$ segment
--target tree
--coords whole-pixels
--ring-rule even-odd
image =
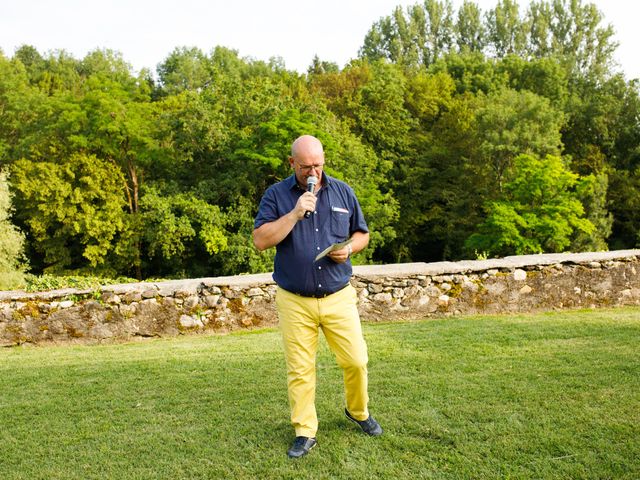
[[[122,214],[125,203],[122,187],[122,173],[108,162],[92,156],[77,154],[70,157],[64,165],[50,162],[35,162],[23,159],[16,162],[12,168],[12,185],[15,190],[16,209],[19,221],[24,225],[32,246],[38,256],[37,266],[50,273],[93,270],[114,273],[108,262],[109,255],[114,255],[119,247],[119,238],[124,232],[126,224]]]
[[[330,73],[338,73],[340,69],[335,62],[323,61],[315,54],[312,61],[306,72],[310,75],[316,75]]]
[[[567,73],[556,58],[536,58],[529,60],[513,55],[508,55],[497,63],[495,69],[500,74],[505,73],[508,78],[508,87],[518,91],[527,90],[549,100],[554,109],[566,112],[569,95],[569,87]]]
[[[385,160],[392,160],[403,153],[412,120],[404,103],[406,92],[406,78],[399,67],[379,61],[372,65],[372,78],[362,86],[359,93],[360,103],[354,111],[357,126],[355,131],[362,136],[365,142],[373,147],[376,152]]]
[[[495,8],[489,11],[486,17],[489,42],[496,56],[500,58],[510,54],[522,55],[525,51],[527,39],[526,34],[526,27],[519,14],[519,9],[517,1],[513,0],[499,0]]]
[[[458,11],[457,19],[455,25],[455,36],[459,51],[464,53],[471,52],[483,52],[487,43],[485,26],[482,24],[481,11],[477,5],[469,0],[465,0]]]
[[[99,74],[118,82],[124,85],[132,83],[133,77],[131,73],[132,67],[123,58],[121,53],[108,49],[97,49],[88,53],[82,60],[78,66],[78,71],[83,78]]]
[[[45,68],[45,60],[35,47],[28,45],[21,45],[16,51],[14,57],[15,60],[19,60],[25,68],[28,73],[29,78],[33,80],[41,78],[43,72]]]
[[[551,40],[552,51],[563,58],[567,67],[570,76],[598,78],[603,78],[609,73],[612,66],[613,54],[618,44],[612,41],[614,34],[612,25],[600,26],[603,17],[594,4],[583,5],[582,0],[552,0],[553,15],[550,22]]]
[[[472,252],[481,252],[492,256],[517,255],[540,253],[563,252],[571,243],[572,237],[579,232],[590,234],[594,229],[594,225],[584,217],[584,209],[579,199],[581,191],[592,182],[593,178],[583,178],[569,171],[560,157],[549,155],[542,159],[532,155],[520,155],[515,159],[513,173],[504,187],[504,193],[499,200],[488,202],[485,206],[487,217],[478,227],[477,232],[470,236],[465,245]]]
[[[598,10],[577,0],[530,1],[527,13],[520,12],[514,0],[500,0],[487,16],[470,0],[454,11],[449,0],[427,0],[403,10],[400,6],[371,27],[359,58],[343,68],[315,58],[306,76],[286,70],[280,58],[265,62],[242,58],[234,50],[218,47],[206,54],[195,48],[176,48],[158,68],[160,81],[156,84],[147,71],[136,76],[118,52],[97,49],[78,61],[62,50],[42,55],[34,47],[22,46],[11,59],[0,54],[0,162],[18,167],[11,176],[15,212],[12,219],[26,235],[26,249],[34,272],[96,269],[134,276],[232,274],[270,269],[270,256],[253,251],[249,239],[258,202],[265,188],[290,173],[286,158],[292,139],[303,133],[313,133],[323,141],[327,155],[327,172],[348,181],[356,190],[371,229],[371,247],[357,261],[401,261],[455,259],[466,255],[465,242],[480,227],[492,202],[511,202],[505,186],[513,180],[515,159],[522,153],[538,158],[562,155],[572,171],[586,180],[574,191],[595,229],[588,234],[578,229],[570,237],[570,249],[636,246],[640,220],[640,98],[637,85],[611,73],[611,53],[615,46]],[[96,215],[98,226],[90,223],[76,198],[92,198],[100,190],[114,217]],[[102,188],[77,180],[88,172],[105,179]],[[20,174],[19,170],[33,174],[44,186],[41,193]],[[89,233],[78,233],[74,221]]]
[[[444,72],[451,76],[455,82],[457,92],[461,94],[467,92],[476,93],[480,91],[487,93],[500,89],[508,85],[508,78],[506,74],[496,69],[494,62],[487,60],[483,54],[479,52],[469,52],[465,51],[461,53],[450,53],[444,56],[428,69],[428,73],[433,73]]]
[[[551,25],[553,21],[553,10],[551,4],[545,1],[537,2],[530,2],[526,23],[527,23],[529,39],[528,52],[535,57],[539,58],[549,56],[553,54]]]
[[[577,231],[570,248],[574,251],[605,251],[609,249],[607,241],[612,232],[613,216],[608,210],[607,203],[607,197],[609,181],[609,177],[607,173],[603,172],[597,174],[593,174],[586,177],[591,181],[585,182],[585,188],[581,189],[580,194],[580,199],[585,209],[585,217],[593,224],[594,228],[591,232]]]
[[[225,217],[218,206],[212,205],[198,198],[192,193],[179,193],[171,195],[161,194],[151,186],[144,190],[141,203],[140,217],[142,232],[141,238],[143,251],[146,253],[142,268],[145,275],[178,276],[206,276],[211,274],[210,263],[211,257],[226,250],[228,242],[225,226]]]
[[[509,89],[504,89],[483,97],[484,101],[477,113],[477,121],[480,143],[481,160],[492,169],[493,180],[499,191],[502,187],[504,177],[516,156],[522,153],[527,153],[542,156],[549,154],[556,155],[561,152],[561,140],[560,129],[563,123],[563,115],[551,107],[549,101],[526,90],[519,92]]]
[[[426,0],[423,5],[418,4],[408,8],[406,17],[401,7],[396,7],[391,16],[384,17],[374,24],[365,37],[363,46],[360,52],[360,56],[372,62],[385,59],[410,69],[428,66],[437,60],[442,55],[450,50],[454,42],[454,29],[452,5],[450,1]]]
[[[611,173],[611,186],[608,198],[609,205],[614,217],[613,234],[610,240],[610,245],[613,249],[636,248],[640,247],[640,165],[633,170],[616,170]]]
[[[613,166],[610,172],[610,181],[611,185],[608,191],[608,206],[614,216],[613,232],[610,240],[612,248],[628,248],[640,246],[640,84],[637,80],[627,83],[622,99],[621,107],[614,115],[614,123],[610,129],[617,134],[610,155],[610,162]]]
[[[157,68],[160,81],[164,92],[171,93],[178,93],[185,90],[193,90],[200,89],[206,86],[211,79],[211,67],[205,54],[199,49],[194,47],[190,48],[184,47],[176,48]]]
[[[24,234],[18,230],[16,226],[11,223],[12,205],[10,193],[7,178],[7,172],[4,170],[0,170],[0,290],[14,288],[20,284],[24,279],[24,274],[26,270],[26,260],[24,256]]]
[[[385,260],[394,262],[417,261],[435,261],[462,257],[464,240],[472,233],[482,214],[480,206],[494,186],[488,179],[488,169],[478,161],[471,161],[480,157],[478,144],[476,116],[477,101],[474,95],[468,92],[463,95],[454,95],[452,78],[440,73],[431,77],[431,83],[429,103],[433,117],[421,117],[420,127],[410,136],[413,140],[410,153],[400,162],[394,166],[394,192],[400,203],[400,220],[396,226],[397,239]]]
[[[126,175],[123,185],[127,198],[130,214],[138,212],[139,192],[145,168],[149,167],[161,154],[157,134],[157,106],[149,101],[149,92],[146,85],[133,86],[112,80],[103,75],[97,74],[87,78],[87,90],[79,105],[82,112],[77,130],[72,138],[77,148],[87,151],[111,162]]]
[[[225,210],[227,245],[223,255],[216,256],[211,259],[211,270],[220,275],[235,275],[245,273],[256,273],[272,271],[274,262],[275,249],[268,249],[262,252],[258,251],[249,240],[253,230],[253,222],[258,206],[249,198],[241,197],[235,203]]]
[[[424,46],[423,63],[426,67],[433,63],[445,53],[449,52],[454,42],[453,34],[454,36],[453,14],[452,5],[450,0],[441,1],[435,0],[425,0],[424,5],[426,13],[427,24],[426,33],[426,45]]]
[[[40,91],[50,96],[63,92],[75,91],[80,88],[82,82],[82,78],[80,74],[80,62],[67,52],[63,50],[58,50],[49,53],[44,60],[45,68],[41,70],[41,74],[30,79],[32,83],[38,87]],[[38,74],[38,69],[34,73]]]
[[[44,96],[30,85],[28,72],[24,65],[17,59],[10,60],[4,57],[0,51],[0,163],[10,163],[15,159],[25,132],[36,122],[40,111],[38,107],[44,101]]]

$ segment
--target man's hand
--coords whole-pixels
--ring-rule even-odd
[[[339,250],[332,251],[328,255],[333,261],[340,264],[346,262],[351,254],[351,249],[349,244],[347,246]]]
[[[305,212],[309,211],[311,212],[315,211],[315,209],[317,198],[313,193],[309,192],[305,192],[298,200],[294,209],[295,214],[298,220],[301,220],[304,216]]]
[[[276,220],[262,225],[253,231],[253,242],[259,252],[277,245],[289,234],[298,222],[303,219],[306,211],[314,211],[316,204],[316,198],[314,194],[310,192],[305,192],[298,200],[293,209]]]

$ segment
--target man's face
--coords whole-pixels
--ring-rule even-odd
[[[324,155],[320,152],[302,152],[295,157],[290,157],[289,160],[291,165],[294,170],[297,181],[304,189],[307,185],[307,180],[310,176],[314,176],[318,178],[318,185],[321,183],[324,163]]]

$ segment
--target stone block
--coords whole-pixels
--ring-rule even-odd
[[[142,296],[140,292],[134,291],[130,291],[132,292],[128,292],[124,295],[123,300],[125,303],[129,303],[139,302],[142,300]]]
[[[516,269],[513,274],[513,277],[515,281],[526,281],[527,277],[527,272],[521,269]]]
[[[202,328],[204,326],[201,320],[197,318],[187,315],[181,315],[179,319],[180,326],[186,329],[198,328]]]
[[[101,297],[104,302],[110,304],[115,304],[113,305],[119,304],[121,303],[121,299],[119,295],[118,295],[113,292],[105,291],[107,292],[103,292]]]
[[[395,298],[400,298],[404,297],[405,293],[403,289],[401,288],[394,288],[392,291],[392,297]]]
[[[219,300],[221,296],[219,295],[208,295],[204,297],[204,302],[207,307],[215,307],[218,303]]]
[[[390,304],[393,302],[393,298],[391,293],[385,292],[387,293],[378,293],[372,296],[371,299],[376,302],[386,304]]]
[[[472,293],[477,293],[479,290],[479,285],[474,282],[469,281],[465,281],[462,285],[463,290],[468,291]]]
[[[183,307],[186,309],[191,309],[195,307],[199,304],[200,299],[197,295],[193,295],[184,299],[183,303]]]
[[[158,290],[155,288],[149,288],[142,291],[141,295],[143,299],[147,299],[154,298],[158,295]]]

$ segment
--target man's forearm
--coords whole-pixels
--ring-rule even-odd
[[[352,234],[353,241],[351,245],[352,249],[352,254],[355,254],[366,248],[369,242],[369,233],[367,232],[357,231]]]
[[[274,221],[262,225],[253,231],[253,240],[254,244],[258,250],[262,251],[277,245],[289,234],[297,222],[298,221],[298,217],[294,210]]]

